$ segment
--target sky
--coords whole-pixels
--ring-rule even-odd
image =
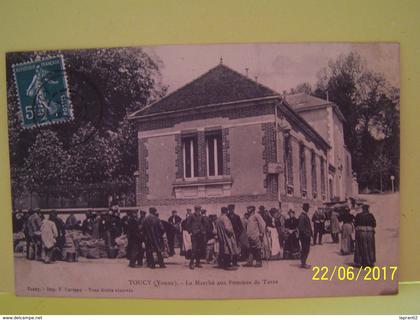
[[[163,84],[168,86],[168,93],[175,90],[203,74],[220,63],[220,57],[225,65],[245,75],[248,67],[248,76],[252,78],[258,77],[258,81],[280,93],[295,87],[298,83],[308,82],[312,85],[316,84],[318,71],[327,65],[329,60],[334,60],[341,54],[346,54],[352,51],[358,52],[370,70],[382,73],[393,86],[399,87],[399,45],[394,43],[307,43],[296,44],[288,43],[284,44],[247,44],[225,45],[196,45],[162,46],[148,47],[144,50],[155,59],[160,60],[160,68]]]

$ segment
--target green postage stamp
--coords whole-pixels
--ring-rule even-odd
[[[66,75],[64,60],[61,55],[54,56],[42,59],[13,65],[13,71],[20,109],[22,124],[23,128],[29,128],[64,122],[72,119],[73,115],[68,85]]]

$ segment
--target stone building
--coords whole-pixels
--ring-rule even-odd
[[[137,205],[143,208],[156,206],[164,217],[174,208],[183,215],[186,209],[198,204],[206,208],[209,213],[220,213],[220,207],[232,203],[236,204],[238,213],[242,213],[248,205],[263,205],[267,208],[276,207],[281,203],[283,208],[293,208],[299,212],[302,202],[309,202],[314,208],[329,200],[328,180],[332,167],[336,167],[336,162],[330,165],[332,149],[328,134],[320,130],[306,118],[306,114],[299,113],[278,93],[223,65],[219,64],[208,72],[158,101],[130,115],[130,119],[138,124],[138,163],[136,199]]]
[[[352,162],[351,155],[344,142],[343,129],[344,117],[338,106],[333,102],[325,100],[303,93],[286,96],[287,103],[301,116],[328,142],[331,147],[328,157],[328,192],[330,200],[344,200],[358,194],[358,185],[352,169]]]

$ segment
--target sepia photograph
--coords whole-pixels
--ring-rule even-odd
[[[398,294],[400,187],[400,49],[398,43],[291,43],[145,46],[139,47],[15,52],[6,53],[9,149],[12,198],[13,242],[16,295],[168,299],[223,299],[387,295]]]

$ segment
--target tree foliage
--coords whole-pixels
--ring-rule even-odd
[[[360,189],[374,189],[383,190],[390,189],[390,175],[395,175],[397,186],[399,182],[399,89],[391,86],[382,74],[369,70],[365,63],[359,54],[352,52],[347,55],[342,55],[334,61],[330,61],[327,67],[321,70],[318,75],[318,80],[314,94],[325,99],[328,94],[329,99],[337,104],[345,117],[344,130],[345,142],[352,155],[353,163],[353,168],[357,174]]]
[[[8,104],[10,153],[12,184],[14,198],[19,196],[25,191],[37,193],[42,190],[40,196],[46,196],[46,186],[50,186],[49,190],[56,196],[76,198],[89,191],[89,186],[96,190],[101,185],[105,194],[116,194],[134,189],[134,173],[137,161],[137,131],[135,125],[127,121],[127,115],[137,109],[164,95],[166,88],[160,83],[159,62],[152,59],[140,48],[114,48],[48,52],[13,53],[7,55]],[[74,120],[63,124],[50,125],[47,129],[43,128],[23,130],[20,123],[20,113],[13,81],[12,68],[13,63],[32,61],[56,54],[63,54],[74,113]]]
[[[302,93],[311,94],[313,93],[311,84],[307,82],[305,82],[298,84],[296,87],[291,89],[289,93],[289,94],[293,94]]]
[[[54,196],[58,194],[53,192],[60,190],[65,184],[70,172],[68,167],[69,161],[69,153],[63,148],[63,144],[59,139],[56,133],[47,129],[41,132],[36,136],[35,141],[28,151],[28,155],[24,161],[23,167],[21,171],[25,176],[24,182],[27,189],[31,194],[35,192],[40,195],[48,197],[52,191]]]

